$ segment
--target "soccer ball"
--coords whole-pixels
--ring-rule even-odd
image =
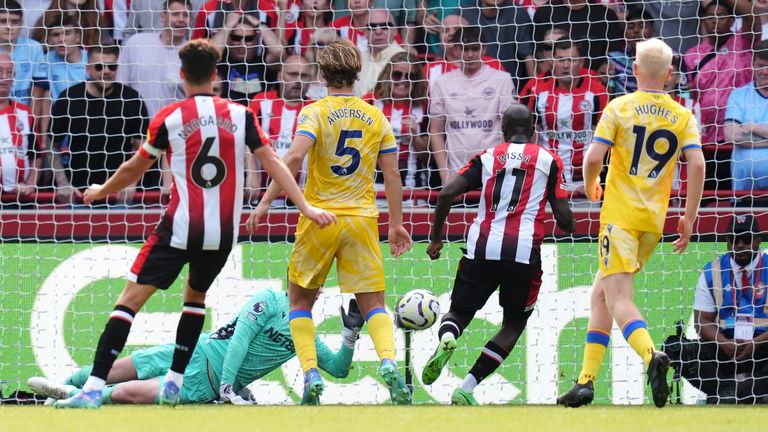
[[[440,305],[437,298],[428,290],[420,289],[416,289],[407,293],[399,300],[396,313],[399,324],[406,329],[419,330],[424,330],[430,327],[435,323],[440,312]]]

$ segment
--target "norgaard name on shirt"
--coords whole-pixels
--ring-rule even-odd
[[[214,124],[218,127],[223,129],[233,134],[237,131],[237,125],[233,124],[230,119],[225,119],[216,115],[215,119],[213,116],[204,116],[199,118],[193,118],[188,122],[183,124],[182,129],[178,134],[179,138],[186,140],[191,134],[200,128]]]
[[[336,121],[341,119],[348,118],[354,118],[364,122],[369,126],[372,126],[374,121],[368,114],[358,109],[341,108],[334,111],[328,114],[327,119],[329,126],[333,125]]]
[[[662,106],[651,103],[635,106],[636,114],[640,116],[648,115],[652,115],[662,117],[667,120],[674,124],[678,120],[678,116],[668,109]]]

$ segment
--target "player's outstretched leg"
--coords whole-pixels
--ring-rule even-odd
[[[557,398],[558,404],[574,408],[589,404],[594,400],[594,383],[598,375],[600,367],[610,341],[610,333],[613,322],[605,302],[605,295],[601,283],[602,275],[598,272],[594,280],[590,303],[591,309],[586,338],[581,372],[575,384],[569,391]]]
[[[65,399],[77,394],[78,388],[72,385],[55,383],[43,377],[31,377],[27,380],[27,384],[33,393],[47,397],[57,399]]]
[[[453,354],[457,346],[457,340],[462,334],[468,320],[462,319],[453,312],[448,312],[442,319],[438,334],[440,341],[435,351],[426,364],[422,372],[422,383],[425,385],[430,385],[438,379],[442,370]]]

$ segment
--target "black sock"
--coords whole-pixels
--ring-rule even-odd
[[[457,339],[460,337],[463,332],[464,328],[460,322],[454,319],[450,318],[444,318],[441,322],[438,335],[439,339],[442,340],[443,335],[447,333],[453,334],[454,338]]]
[[[188,302],[184,304],[181,316],[178,323],[175,348],[171,368],[172,371],[183,374],[192,356],[196,344],[203,327],[205,319],[205,305],[200,303],[194,303]]]
[[[493,342],[489,341],[484,347],[482,352],[469,372],[471,374],[475,377],[478,383],[482,382],[485,378],[495,371],[509,354],[509,353]]]
[[[116,359],[120,354],[125,345],[135,314],[130,308],[121,305],[117,305],[112,312],[98,343],[91,373],[90,375],[105,381],[112,366]]]

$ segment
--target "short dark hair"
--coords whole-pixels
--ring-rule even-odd
[[[104,55],[114,55],[115,57],[119,57],[120,51],[120,47],[117,45],[97,45],[93,45],[87,48],[88,58],[95,54]]]
[[[6,13],[10,15],[18,15],[19,17],[23,17],[23,8],[17,0],[0,0],[0,13]]]
[[[643,7],[628,7],[627,12],[625,16],[625,21],[629,22],[642,20],[649,24],[653,25],[653,18],[651,14]]]
[[[43,24],[46,29],[54,28],[67,27],[73,27],[82,33],[83,29],[81,28],[80,24],[75,17],[66,13],[61,12],[49,16],[47,20]]]
[[[702,18],[706,17],[709,10],[714,7],[715,9],[719,6],[724,7],[727,11],[730,16],[734,15],[734,7],[724,0],[714,0],[705,5],[699,7],[699,17]]]
[[[451,43],[459,43],[467,45],[472,44],[483,44],[483,34],[481,26],[471,25],[468,26],[461,26],[452,36],[450,40]]]
[[[220,60],[220,52],[214,43],[206,39],[197,39],[186,42],[179,51],[179,57],[181,61],[181,67],[184,74],[184,78],[187,83],[194,85],[203,85],[210,81],[212,76],[216,72],[217,65]]]
[[[166,0],[164,5],[164,9],[162,10],[166,11],[169,10],[171,5],[177,3],[181,4],[185,6],[189,9],[192,9],[192,5],[190,0]]]
[[[580,44],[565,38],[556,40],[552,45],[553,57],[555,51],[560,50],[570,50],[575,47],[580,58],[583,54],[583,50]]]
[[[768,40],[762,40],[755,45],[753,49],[753,61],[758,59],[763,60],[768,60]]]

